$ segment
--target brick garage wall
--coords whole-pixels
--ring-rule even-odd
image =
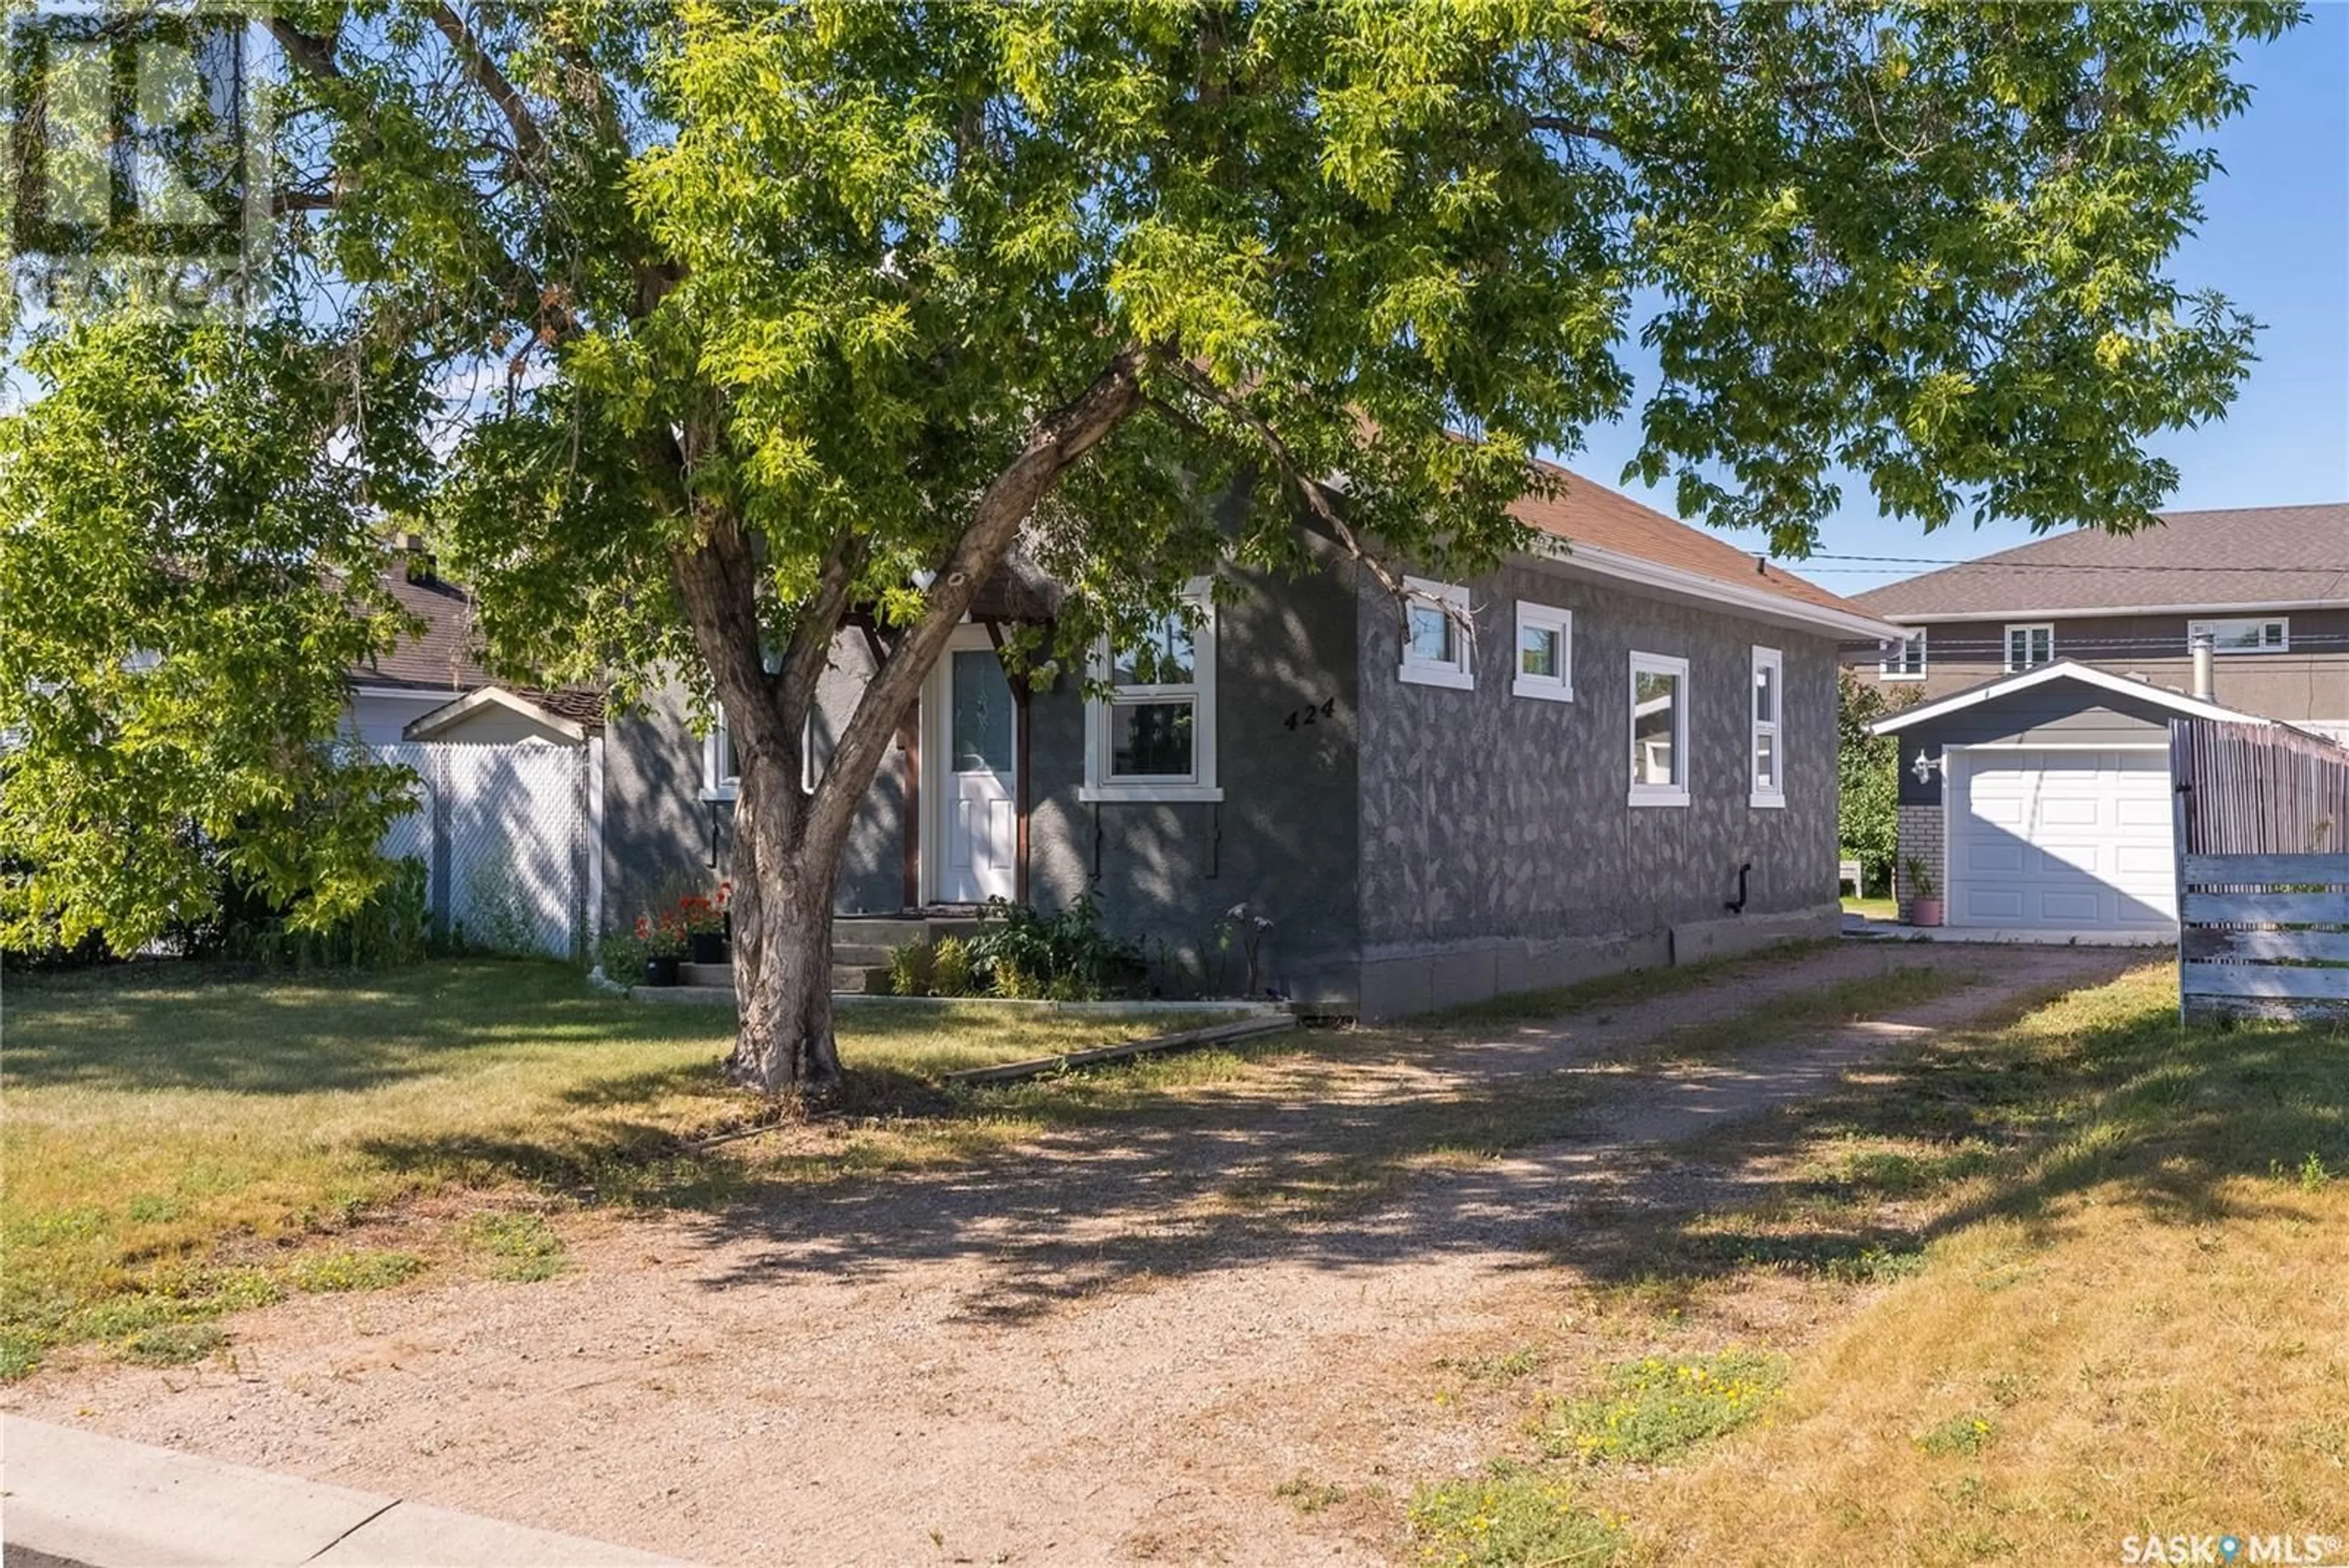
[[[1945,899],[1948,884],[1942,807],[1938,803],[1930,805],[1904,803],[1898,806],[1898,849],[1895,870],[1895,888],[1899,917],[1904,922],[1910,919],[1913,896],[1906,862],[1913,856],[1929,868]]]

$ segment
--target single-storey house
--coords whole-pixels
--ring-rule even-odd
[[[1396,1015],[1837,929],[1837,664],[1842,643],[1893,636],[1891,626],[1756,556],[1577,476],[1559,493],[1519,504],[1535,546],[1466,582],[1411,579],[1407,609],[1333,547],[1301,578],[1233,568],[1225,603],[1199,599],[1205,620],[1161,627],[1151,668],[1104,649],[1116,697],[1093,701],[1067,676],[1043,691],[1008,680],[996,649],[1002,619],[1050,615],[1050,595],[1021,581],[998,583],[941,661],[867,796],[839,883],[841,916],[897,916],[1001,898],[1055,908],[1091,892],[1111,929],[1137,940],[1170,973],[1206,961],[1235,910],[1268,921],[1260,983],[1303,1007],[1369,1017]],[[675,691],[607,727],[603,834],[608,923],[730,870],[733,781],[725,733],[698,734]],[[811,751],[813,770],[874,666],[863,636],[847,632],[834,642]]]

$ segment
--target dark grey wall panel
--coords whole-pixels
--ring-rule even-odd
[[[1060,908],[1092,886],[1111,928],[1187,965],[1222,966],[1230,987],[1245,983],[1245,966],[1237,948],[1218,959],[1216,926],[1239,904],[1274,921],[1264,946],[1262,982],[1302,1000],[1351,999],[1359,935],[1354,870],[1359,828],[1355,597],[1350,574],[1339,567],[1299,579],[1240,573],[1241,598],[1219,609],[1216,716],[1220,803],[1148,804],[1082,802],[1083,703],[1072,679],[1030,697],[1030,901]]]
[[[1754,914],[1806,909],[1833,901],[1836,867],[1836,644],[1834,640],[1572,576],[1558,568],[1528,561],[1471,584],[1479,632],[1474,691],[1411,685],[1399,680],[1401,633],[1392,608],[1366,593],[1362,615],[1363,930],[1371,952],[1501,938],[1541,940],[1648,932],[1724,914],[1742,863],[1752,862],[1747,909]],[[1633,649],[1691,660],[1691,805],[1630,806],[1630,655]],[[1513,695],[1516,600],[1521,597],[1573,610],[1575,701],[1562,704]],[[1782,733],[1788,805],[1776,810],[1751,805],[1748,770],[1751,650],[1757,643],[1783,653],[1786,685]]]
[[[1939,758],[1945,745],[2137,745],[2167,741],[2172,711],[2156,702],[2106,691],[2075,680],[2057,680],[1968,707],[1900,732],[1900,803],[1908,805],[1938,805],[1941,798],[1941,775],[1938,769],[1921,784],[1911,767],[1920,747],[1929,757]]]

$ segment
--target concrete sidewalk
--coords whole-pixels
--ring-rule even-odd
[[[232,1464],[8,1415],[0,1418],[0,1533],[6,1568],[286,1568],[307,1563],[382,1568],[682,1568],[678,1560]]]

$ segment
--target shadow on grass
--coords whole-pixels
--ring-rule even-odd
[[[1013,1322],[1131,1279],[1187,1274],[1262,1258],[1348,1271],[1445,1254],[1483,1253],[1542,1265],[1546,1238],[1568,1230],[1593,1193],[1609,1190],[1627,1147],[1612,1135],[1604,1106],[1626,1040],[1597,1036],[1578,1072],[1507,1071],[1509,1047],[1469,1072],[1428,1072],[1479,1054],[1452,1036],[1363,1032],[1308,1041],[1312,1053],[1399,1072],[1381,1093],[1349,1093],[1359,1075],[1326,1073],[1226,1085],[1249,1053],[1211,1052],[993,1088],[948,1088],[856,1070],[825,1114],[725,1148],[703,1150],[671,1140],[655,1159],[630,1147],[627,1129],[553,1158],[543,1140],[502,1152],[515,1173],[571,1187],[585,1197],[667,1207],[727,1251],[709,1287],[728,1290],[807,1277],[874,1277],[907,1263],[965,1257],[992,1265],[962,1306],[970,1317]],[[1846,992],[1826,986],[1742,1012],[1740,1038],[1757,1045],[1797,1044],[1844,1012]],[[372,1146],[376,1157],[401,1166],[500,1157],[497,1151],[429,1142]],[[1891,969],[1875,981],[1895,1003],[1915,1000],[1915,977]],[[1862,1244],[1853,1247],[1855,1271],[1882,1267]],[[1251,1054],[1293,1053],[1293,1036]],[[1611,1231],[1653,1235],[1645,1222]],[[881,1182],[834,1179],[887,1173]]]
[[[327,971],[271,975],[230,966],[146,963],[67,976],[11,979],[5,1080],[17,1087],[84,1086],[110,1090],[194,1089],[261,1096],[358,1090],[446,1070],[447,1057],[497,1046],[723,1039],[731,1033],[724,1016],[642,1006],[585,992],[576,970],[546,961],[442,961],[363,975]]]
[[[2203,1226],[2266,1216],[2288,1209],[2287,1192],[2300,1181],[2349,1179],[2349,1032],[2331,1023],[2180,1027],[2172,997],[2158,995],[2074,1031],[2013,1029],[1954,1036],[1930,1044],[1860,1088],[1707,1142],[1709,1160],[1802,1160],[1827,1148],[1906,1144],[1958,1154],[1847,1160],[1845,1168],[1775,1189],[1741,1210],[1729,1204],[1552,1242],[1553,1256],[1601,1281],[1679,1289],[1751,1268],[1785,1268],[1849,1282],[1871,1282],[1915,1272],[1932,1241],[1989,1220],[2013,1220],[2033,1251],[2062,1238],[2076,1201],[2092,1193],[2099,1207],[2127,1206],[2152,1224]],[[1940,1192],[1921,1224],[1886,1220],[1884,1204]],[[1772,1207],[1829,1222],[1789,1224]]]

